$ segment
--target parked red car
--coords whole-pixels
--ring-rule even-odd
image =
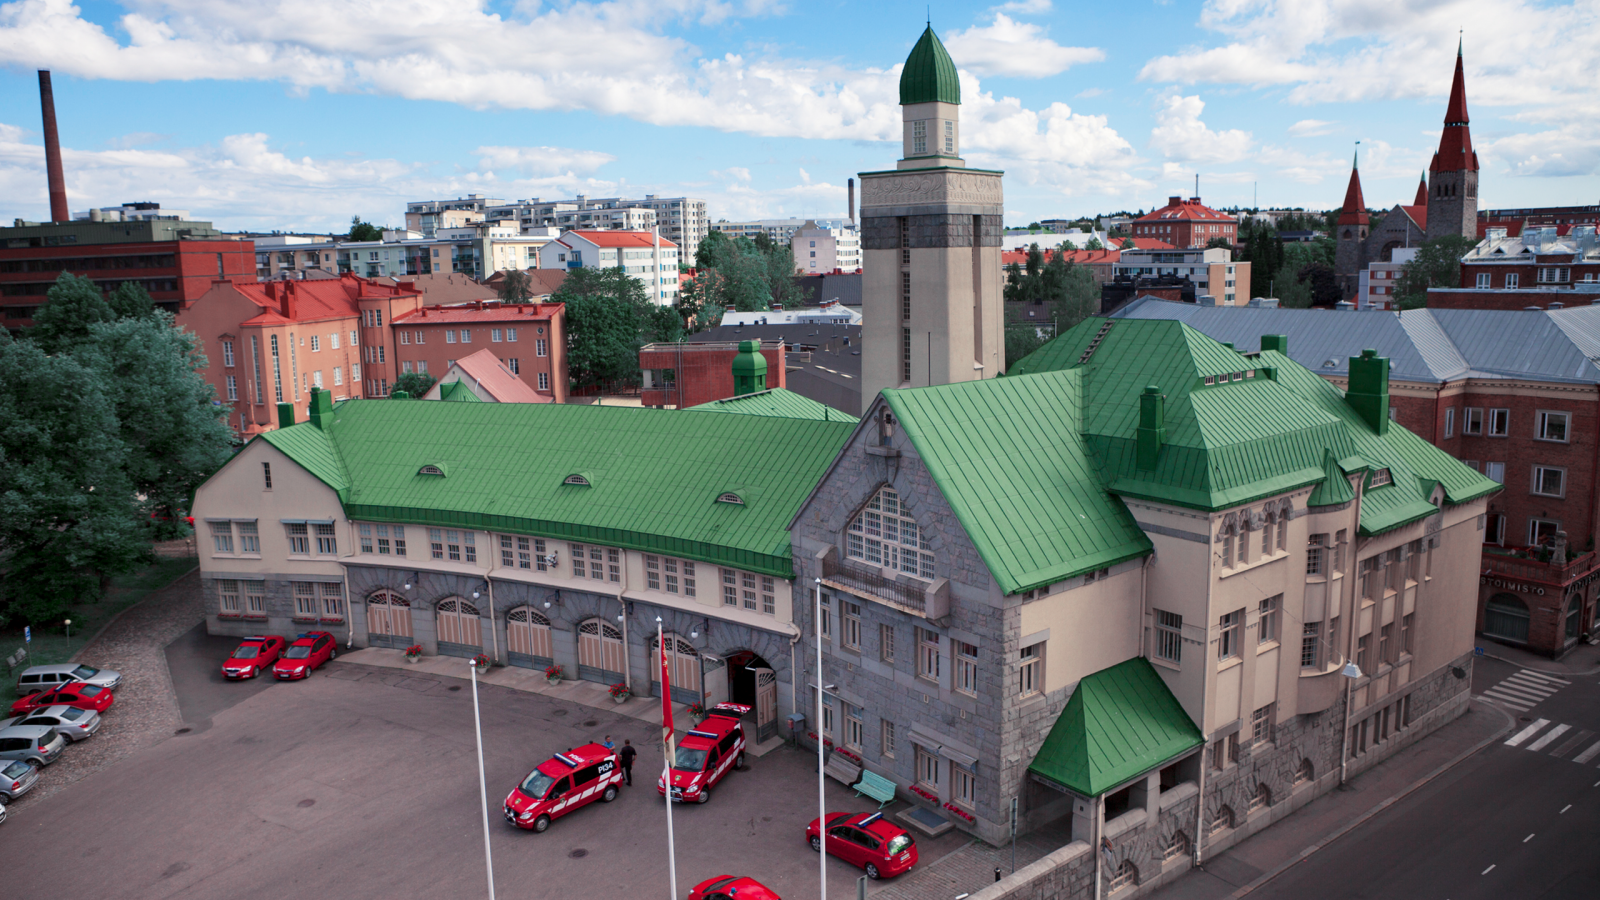
[[[745,876],[720,875],[696,885],[689,895],[688,900],[781,900],[778,894],[752,878]]]
[[[285,639],[275,635],[267,636],[251,636],[244,639],[240,645],[222,665],[222,675],[229,680],[238,680],[257,677],[262,671],[271,667],[279,658],[286,646]]]
[[[752,710],[749,706],[731,703],[721,703],[712,708],[711,714],[686,734],[676,748],[671,774],[672,780],[671,801],[706,803],[710,798],[710,788],[720,781],[730,770],[743,767],[746,740],[740,717]],[[658,794],[667,795],[667,786],[663,778],[658,778]]]
[[[12,703],[11,714],[15,716],[25,715],[39,709],[54,705],[65,705],[103,713],[114,703],[114,696],[110,689],[97,685],[80,682],[74,682],[30,695]]]
[[[336,640],[331,633],[324,631],[312,631],[301,634],[288,648],[274,664],[273,673],[278,680],[292,680],[308,678],[312,671],[336,656]]]
[[[864,869],[869,878],[892,877],[908,870],[918,862],[917,848],[908,832],[886,820],[881,812],[851,814],[847,813],[828,814],[826,852]],[[811,821],[806,830],[806,839],[814,850],[821,850],[823,845],[818,833],[820,819]]]
[[[561,817],[595,801],[610,802],[616,798],[623,775],[615,754],[599,743],[591,743],[556,755],[539,765],[506,798],[503,809],[506,819],[519,827],[541,833],[547,829],[553,819]]]

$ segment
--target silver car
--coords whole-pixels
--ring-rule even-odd
[[[121,673],[81,664],[65,663],[33,666],[23,670],[17,681],[17,691],[24,696],[67,683],[81,681],[116,690],[124,680]]]
[[[41,766],[48,765],[57,759],[66,745],[66,739],[52,727],[39,725],[14,725],[0,731],[0,760],[22,760]]]
[[[63,705],[52,705],[25,715],[0,721],[0,730],[16,725],[41,725],[53,727],[71,742],[81,741],[91,736],[99,729],[103,721],[99,712]]]
[[[8,763],[0,763],[0,796],[7,801],[13,801],[27,792],[36,784],[39,778],[39,768],[21,760]]]

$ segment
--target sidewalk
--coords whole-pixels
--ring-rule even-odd
[[[1218,900],[1242,897],[1395,803],[1509,731],[1514,721],[1504,712],[1482,701],[1473,701],[1468,712],[1377,766],[1349,780],[1344,788],[1331,791],[1280,822],[1204,863],[1201,869],[1191,871],[1152,896],[1161,900]]]
[[[1513,646],[1497,643],[1479,636],[1477,646],[1484,650],[1483,655],[1534,671],[1555,675],[1589,675],[1600,673],[1600,645],[1578,644],[1558,660],[1553,660],[1548,657]]]

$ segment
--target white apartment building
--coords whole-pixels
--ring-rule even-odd
[[[679,247],[669,239],[647,232],[598,230],[563,232],[559,238],[543,246],[540,251],[540,269],[571,269],[589,267],[620,267],[644,284],[648,295],[659,305],[675,305],[679,295]]]
[[[257,275],[262,280],[333,276],[347,272],[369,278],[409,276],[439,273],[461,273],[483,280],[498,271],[539,268],[539,249],[559,236],[556,229],[544,228],[525,233],[513,222],[500,221],[453,227],[438,227],[431,237],[412,230],[387,230],[380,241],[338,241],[288,235],[256,239]]]
[[[505,201],[474,194],[453,200],[417,201],[408,203],[406,209],[406,230],[420,232],[423,236],[432,237],[439,228],[459,227],[486,220],[485,211],[491,207],[501,206]]]
[[[1249,299],[1251,264],[1247,262],[1233,262],[1230,251],[1223,248],[1177,250],[1121,250],[1119,261],[1113,267],[1113,277],[1142,277],[1151,278],[1167,275],[1187,278],[1194,284],[1197,294],[1210,294],[1216,298],[1216,303],[1223,306],[1244,305]]]
[[[813,220],[808,220],[794,234],[790,241],[797,274],[821,274],[835,271],[858,272],[862,264],[860,236],[854,225],[834,226],[821,225]]]
[[[837,302],[828,302],[818,307],[788,310],[772,309],[743,312],[730,309],[724,312],[719,325],[845,324],[859,326],[862,322],[862,315],[859,309],[847,307]]]
[[[651,194],[642,199],[622,198],[590,198],[581,194],[572,199],[545,201],[539,198],[517,201],[489,201],[482,211],[487,219],[515,219],[526,233],[532,228],[555,228],[565,231],[610,230],[647,232],[659,227],[661,235],[683,250],[686,258],[692,259],[708,229],[705,201],[686,197],[664,198]]]
[[[1417,255],[1419,248],[1397,248],[1392,251],[1392,260],[1370,262],[1366,269],[1360,272],[1356,302],[1358,309],[1391,310],[1397,308],[1396,287],[1405,264]]]

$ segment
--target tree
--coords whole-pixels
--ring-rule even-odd
[[[106,298],[116,318],[138,318],[152,314],[156,308],[153,299],[141,284],[131,281],[124,281]]]
[[[571,270],[562,285],[552,296],[552,301],[565,303],[569,372],[579,387],[617,381],[632,381],[638,377],[638,351],[647,327],[654,323],[656,314],[642,283],[619,268],[584,268]]]
[[[1395,289],[1401,310],[1425,307],[1428,287],[1457,287],[1460,283],[1460,261],[1475,245],[1476,241],[1461,235],[1447,235],[1424,242],[1413,259],[1404,265]]]
[[[1106,249],[1102,241],[1097,237],[1091,237],[1087,243],[1085,249],[1092,251],[1102,250]]]
[[[500,301],[507,303],[522,303],[530,300],[533,295],[532,279],[525,271],[518,269],[507,270],[496,290]]]
[[[119,317],[98,286],[91,279],[64,272],[48,291],[46,301],[35,314],[26,336],[46,353],[54,354],[68,351],[86,340],[93,324],[113,321]]]
[[[1126,238],[1124,238],[1120,246],[1120,249],[1125,250],[1131,250],[1136,249],[1136,244],[1130,236]]]
[[[717,306],[743,311],[768,309],[777,304],[792,306],[802,302],[803,297],[794,279],[795,264],[790,245],[775,243],[763,233],[753,240],[746,238],[730,239],[722,232],[712,232],[701,244],[696,257],[698,273],[691,285],[696,304],[701,308]]]
[[[401,374],[392,385],[391,393],[403,391],[412,399],[421,399],[437,381],[431,374],[420,372],[407,372]]]
[[[382,229],[364,221],[358,216],[353,216],[351,222],[351,229],[346,238],[350,241],[382,241]]]
[[[1311,308],[1313,296],[1310,285],[1298,280],[1299,268],[1293,264],[1286,262],[1270,278],[1269,293],[1262,296],[1277,296],[1282,308],[1299,309]]]
[[[1235,249],[1233,243],[1226,238],[1221,236],[1217,236],[1210,239],[1205,246],[1205,249],[1226,249],[1232,251]]]
[[[1064,252],[1076,251],[1078,248],[1075,242],[1070,239],[1066,239],[1060,244],[1059,249]]]
[[[1319,262],[1301,266],[1296,275],[1297,282],[1306,284],[1311,291],[1312,305],[1330,307],[1338,303],[1344,296],[1339,287],[1334,269],[1328,265]]]

